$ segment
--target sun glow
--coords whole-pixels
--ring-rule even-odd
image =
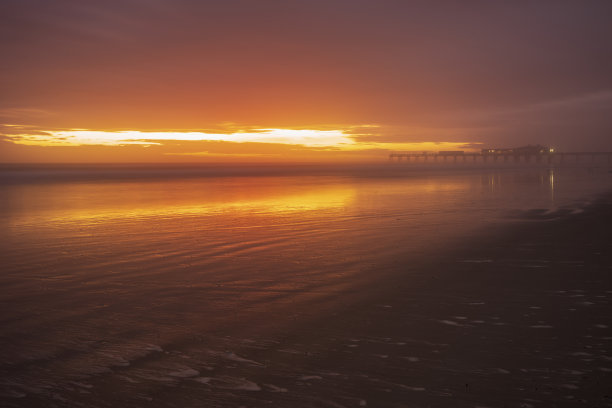
[[[112,131],[100,131],[77,129],[72,130],[46,131],[35,134],[20,134],[13,138],[14,143],[43,146],[121,145],[134,144],[150,145],[155,144],[160,144],[164,141],[221,141],[242,143],[247,142],[287,144],[300,145],[311,147],[322,147],[327,146],[350,145],[355,143],[343,130],[286,129],[270,128],[228,133],[213,133],[192,131],[178,132],[155,131],[151,132],[134,130]]]
[[[31,151],[31,162],[48,160],[48,152],[52,152],[63,161],[72,162],[92,161],[105,162],[177,162],[194,160],[239,161],[346,161],[380,160],[393,151],[417,151],[470,150],[470,144],[458,142],[395,142],[392,137],[387,137],[391,130],[377,125],[323,125],[314,128],[238,127],[232,124],[225,124],[210,130],[183,130],[171,131],[71,129],[42,129],[24,125],[0,125],[0,134],[6,143],[6,155],[13,157],[19,154],[26,155]],[[398,133],[393,129],[392,134]]]

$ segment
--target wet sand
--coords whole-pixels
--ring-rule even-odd
[[[430,406],[465,407],[594,406],[611,406],[612,398],[609,386],[612,382],[612,231],[612,196],[589,207],[585,213],[566,216],[560,219],[531,221],[517,225],[497,236],[485,233],[450,252],[428,256],[420,262],[396,260],[390,271],[381,271],[380,279],[366,284],[371,292],[359,302],[360,293],[343,293],[327,311],[298,308],[286,311],[296,320],[290,324],[280,322],[272,338],[268,327],[263,338],[259,329],[252,329],[234,349],[242,358],[256,362],[214,370],[213,374],[204,374],[212,398],[206,400],[213,406],[268,406],[271,400],[273,406]],[[236,392],[236,379],[248,379],[242,386],[261,388],[259,392],[250,391]],[[178,406],[195,405],[197,399],[185,395],[176,402]],[[421,279],[402,280],[405,269],[411,276],[420,275]]]
[[[251,332],[253,342],[240,345],[240,355],[261,365],[245,365],[219,370],[207,375],[212,406],[280,406],[469,407],[515,407],[612,406],[612,302],[612,194],[590,206],[584,213],[521,222],[504,231],[485,232],[447,252],[427,256],[420,262],[396,260],[390,271],[380,271],[380,279],[368,286],[377,293],[357,301],[361,293],[345,293],[325,316],[299,308],[290,311],[297,321],[284,327],[273,337],[262,338]],[[214,378],[244,378],[261,388],[259,392],[220,391],[224,385]],[[193,406],[196,400],[184,395],[178,405]],[[403,280],[402,273],[421,276],[417,279]]]
[[[341,313],[342,318],[328,322],[317,329],[334,339],[317,358],[304,360],[311,373],[319,373],[323,380],[307,382],[311,396],[336,396],[333,401],[344,406],[354,406],[358,400],[371,406],[474,407],[612,406],[612,229],[612,194],[602,198],[580,214],[563,214],[558,218],[533,216],[531,221],[521,222],[501,232],[483,232],[481,236],[467,241],[450,251],[427,257],[421,263],[404,265],[398,260],[397,271],[384,279],[378,299]],[[401,277],[402,268],[422,277],[417,283],[412,279],[408,285]],[[333,371],[353,375],[336,377],[324,374]]]
[[[201,314],[202,328],[185,328],[178,319],[174,330],[182,332],[172,339],[151,337],[149,345],[134,351],[134,358],[95,370],[80,378],[55,370],[53,359],[72,359],[71,354],[40,358],[27,363],[3,364],[3,384],[14,382],[22,392],[1,396],[3,406],[28,407],[76,406],[93,407],[119,406],[168,407],[266,407],[505,407],[612,406],[612,275],[612,195],[607,195],[579,214],[559,214],[559,218],[533,213],[529,219],[506,225],[503,230],[489,230],[453,246],[367,268],[346,283],[316,290],[279,292],[278,298],[249,299],[248,308],[239,308],[241,293],[216,288],[218,296],[235,296],[223,315],[206,313],[205,304],[191,304],[192,313]],[[43,382],[30,381],[33,372],[45,372],[62,384],[62,392],[49,391]],[[116,310],[102,315],[106,319],[123,319],[120,301]],[[65,326],[59,334],[52,328],[42,336],[71,337]],[[16,350],[25,346],[12,337],[7,345]],[[91,327],[114,327],[108,322],[92,322]],[[146,327],[133,327],[134,332],[146,331]],[[104,349],[104,340],[95,348]],[[146,313],[156,315],[154,307]]]

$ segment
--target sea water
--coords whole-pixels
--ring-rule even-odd
[[[395,260],[434,256],[482,231],[518,221],[546,222],[581,210],[612,185],[612,175],[605,169],[516,168],[512,169],[416,169],[394,166],[345,167],[287,166],[216,167],[124,166],[5,166],[0,177],[0,304],[0,398],[11,407],[34,404],[102,406],[112,405],[139,406],[154,402],[169,407],[187,380],[195,402],[207,395],[223,407],[223,395],[209,391],[286,393],[287,389],[279,384],[261,384],[243,376],[217,373],[216,368],[263,367],[264,363],[239,354],[245,343],[262,348],[274,348],[287,355],[304,351],[277,345],[279,333],[291,335],[291,324],[300,317],[289,312],[299,303],[314,321],[336,312],[337,299],[352,299],[357,284],[377,286],[377,270]],[[312,376],[297,377],[296,381],[314,380]],[[197,383],[204,394],[192,391]]]

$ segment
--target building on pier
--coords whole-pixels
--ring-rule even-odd
[[[493,148],[483,149],[479,152],[451,151],[425,152],[395,152],[389,154],[389,159],[417,163],[464,163],[493,165],[498,164],[525,164],[566,165],[612,166],[612,152],[558,152],[551,147],[537,144],[514,148]]]
[[[482,149],[481,154],[510,154],[529,155],[533,155],[554,153],[554,148],[536,144],[538,145],[530,145],[514,148],[494,148]]]

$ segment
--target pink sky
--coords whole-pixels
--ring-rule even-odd
[[[0,5],[0,73],[0,161],[161,161],[237,159],[277,160],[376,159],[393,150],[496,148],[541,143],[561,150],[612,150],[612,3],[606,1],[468,2],[436,1],[247,1],[133,0],[94,2],[81,1],[5,0]],[[307,142],[301,137],[280,141],[266,138],[265,129],[335,132],[342,138]],[[75,129],[115,138],[117,132],[141,132],[143,144],[123,140],[111,145],[89,138],[87,143],[73,143]],[[185,140],[186,133],[229,135],[225,138]],[[147,132],[166,132],[170,136],[147,139]],[[239,138],[238,134],[252,134],[253,138]]]

